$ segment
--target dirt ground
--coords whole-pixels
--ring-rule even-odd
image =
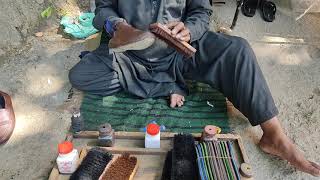
[[[64,138],[70,123],[70,114],[57,111],[57,107],[62,104],[67,97],[67,93],[71,86],[68,81],[68,70],[79,60],[78,56],[81,51],[85,50],[84,41],[67,39],[58,33],[56,20],[50,20],[38,29],[44,32],[44,37],[28,36],[20,49],[0,51],[0,89],[12,95],[16,116],[16,127],[13,135],[8,143],[0,147],[0,179],[46,179],[54,163],[57,152],[57,144]],[[267,23],[262,20],[258,12],[254,18],[247,18],[240,14],[238,23],[233,34],[248,39],[257,55],[258,61],[269,85],[280,113],[279,117],[284,128],[288,134],[309,159],[320,163],[320,132],[319,128],[320,124],[320,35],[320,14],[308,14],[298,21],[294,19],[299,15],[293,13],[286,6],[280,6],[276,21],[272,23]],[[256,179],[317,179],[297,171],[287,163],[277,158],[263,153],[256,145],[261,135],[260,127],[251,127],[245,118],[239,114],[233,116],[231,121],[233,130],[243,137],[246,149],[253,167]],[[229,0],[227,5],[215,8],[212,29],[216,29],[223,24],[230,23],[235,9],[235,4]]]

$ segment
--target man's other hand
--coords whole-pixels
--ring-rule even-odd
[[[191,38],[190,32],[188,28],[186,27],[185,26],[183,22],[171,22],[165,25],[165,26],[171,30],[171,35],[175,38],[182,41],[189,42]]]

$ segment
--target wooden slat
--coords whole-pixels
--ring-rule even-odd
[[[144,139],[145,137],[145,133],[143,132],[131,132],[117,131],[119,132],[115,132],[115,138],[118,139]],[[81,132],[74,134],[73,137],[78,138],[98,138],[99,134],[99,132],[97,131],[81,131]],[[165,132],[161,132],[161,139],[170,139],[174,137],[174,135],[179,134],[177,133]],[[196,137],[201,137],[201,133],[194,133],[193,136]]]
[[[58,170],[57,165],[55,165],[52,170],[49,176],[48,180],[58,180],[60,175]]]
[[[133,180],[135,175],[136,175],[138,169],[138,165],[139,163],[137,158],[137,162],[134,169],[129,178],[129,180]]]
[[[240,138],[237,139],[238,143],[237,144],[239,145],[240,151],[241,154],[244,161],[244,162],[249,164],[249,159],[245,151],[245,149],[243,145],[242,139]]]
[[[145,133],[143,132],[130,132],[118,131],[120,132],[115,132],[115,138],[118,139],[144,139],[145,137]],[[98,138],[99,134],[99,132],[97,131],[83,131],[73,135],[74,138]],[[218,134],[215,136],[219,139],[232,139],[234,140],[240,138],[240,136],[232,134]],[[179,133],[164,132],[161,132],[161,140],[170,139],[174,137],[174,136]],[[201,136],[201,133],[192,133],[193,137],[198,138],[202,137]]]
[[[137,148],[119,147],[100,147],[104,149],[105,149],[109,152],[113,154],[120,154],[127,153],[137,155],[163,155],[167,154],[168,150],[166,149],[160,149],[142,148]],[[93,147],[89,147],[87,148],[91,148]]]

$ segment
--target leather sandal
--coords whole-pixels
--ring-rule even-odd
[[[8,141],[12,134],[15,126],[15,117],[12,105],[12,103],[11,99],[9,95],[1,91],[0,92],[0,145],[5,143]]]
[[[244,0],[242,6],[241,5],[241,10],[244,15],[248,17],[253,17],[255,15],[256,11],[257,7],[258,9],[259,0]]]
[[[277,10],[276,6],[273,2],[265,0],[261,0],[260,5],[260,7],[262,14],[263,19],[268,22],[273,22],[275,18],[276,10]]]

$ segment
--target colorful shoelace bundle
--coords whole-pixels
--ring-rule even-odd
[[[197,156],[197,160],[199,172],[201,180],[240,180],[239,168],[237,165],[237,161],[234,154],[233,143],[230,141],[210,141],[206,142],[202,142],[194,146],[196,150]]]

